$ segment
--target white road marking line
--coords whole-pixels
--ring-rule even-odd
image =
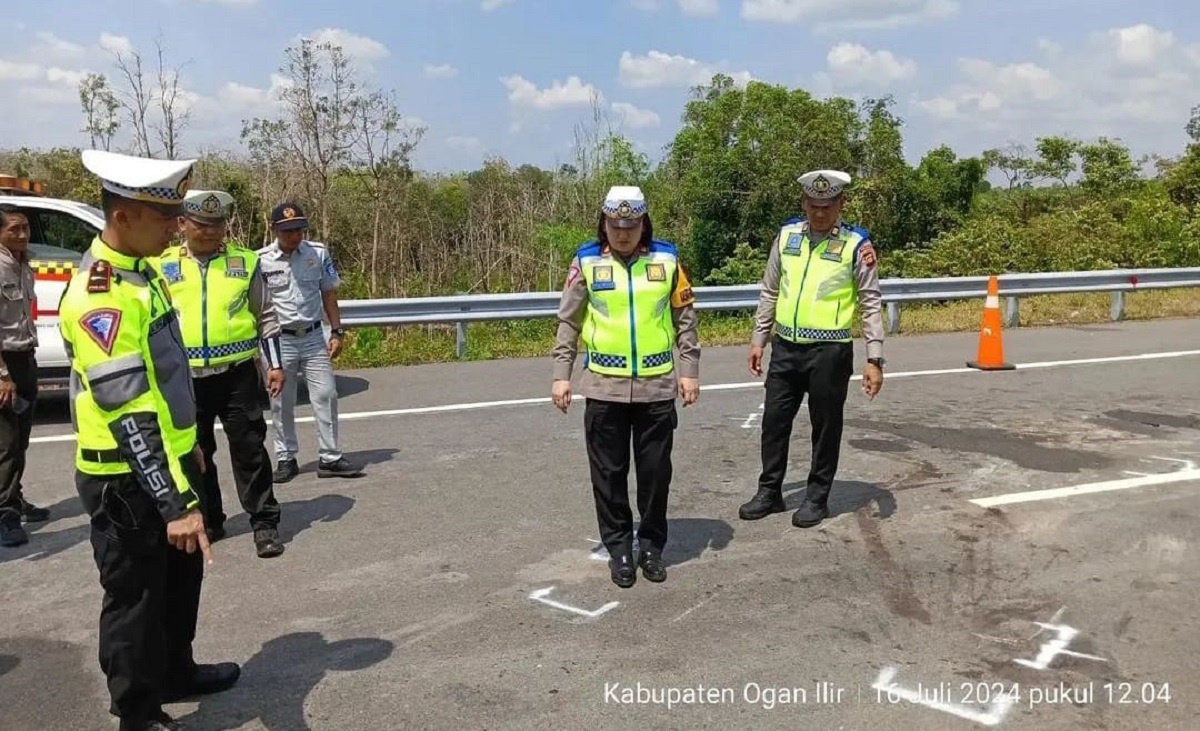
[[[550,403],[549,396],[519,399],[452,404],[339,414],[339,421],[385,417],[466,411],[511,406],[519,406]],[[1082,359],[1034,362],[1017,365],[1017,371],[1031,369],[1174,358],[1200,355],[1200,350],[1189,350]],[[989,374],[995,378],[994,373],[964,367],[958,368],[886,373],[885,380],[955,374]],[[701,392],[740,390],[752,388],[764,388],[764,381],[752,381],[736,383],[701,385]],[[33,437],[30,443],[45,443],[74,441],[74,434]],[[314,417],[296,417],[295,423],[311,423],[315,421]],[[576,393],[572,400],[577,402],[584,399]],[[853,375],[850,380],[861,380],[861,375]]]
[[[1014,493],[970,500],[970,502],[981,507],[988,507],[1069,497],[1080,495],[1191,481],[1200,480],[1200,470],[1181,470],[1183,471],[1092,483],[1059,488]]]
[[[618,606],[620,602],[612,601],[595,610],[586,610],[546,598],[555,588],[553,586],[533,591],[529,596],[530,599],[541,602],[555,608],[577,614],[589,618],[596,618]]]

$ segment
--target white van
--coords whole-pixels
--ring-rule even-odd
[[[36,352],[39,388],[65,388],[69,371],[69,364],[58,327],[58,304],[67,281],[77,268],[82,257],[104,225],[103,213],[99,209],[79,202],[48,197],[42,194],[42,187],[35,182],[7,175],[0,175],[0,203],[18,207],[28,215],[31,229],[30,255],[35,274],[36,305],[35,314],[39,344]]]

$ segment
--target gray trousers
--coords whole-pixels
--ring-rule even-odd
[[[322,328],[318,328],[308,334],[299,337],[285,333],[281,334],[280,342],[285,380],[281,397],[271,399],[271,406],[274,436],[274,449],[277,462],[296,458],[298,447],[294,419],[294,411],[298,379],[302,373],[307,383],[310,400],[317,426],[319,445],[319,457],[322,462],[333,462],[343,457],[338,442],[338,400],[333,370]]]

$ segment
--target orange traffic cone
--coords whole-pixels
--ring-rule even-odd
[[[998,277],[990,276],[988,284],[988,288],[980,334],[977,360],[967,362],[967,367],[983,370],[1013,370],[1015,366],[1004,361],[1001,330],[1002,324],[999,302],[999,292]]]

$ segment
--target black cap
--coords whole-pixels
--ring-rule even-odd
[[[271,214],[272,227],[277,231],[299,230],[308,228],[308,222],[303,210],[299,205],[292,203],[282,203],[275,207]]]

